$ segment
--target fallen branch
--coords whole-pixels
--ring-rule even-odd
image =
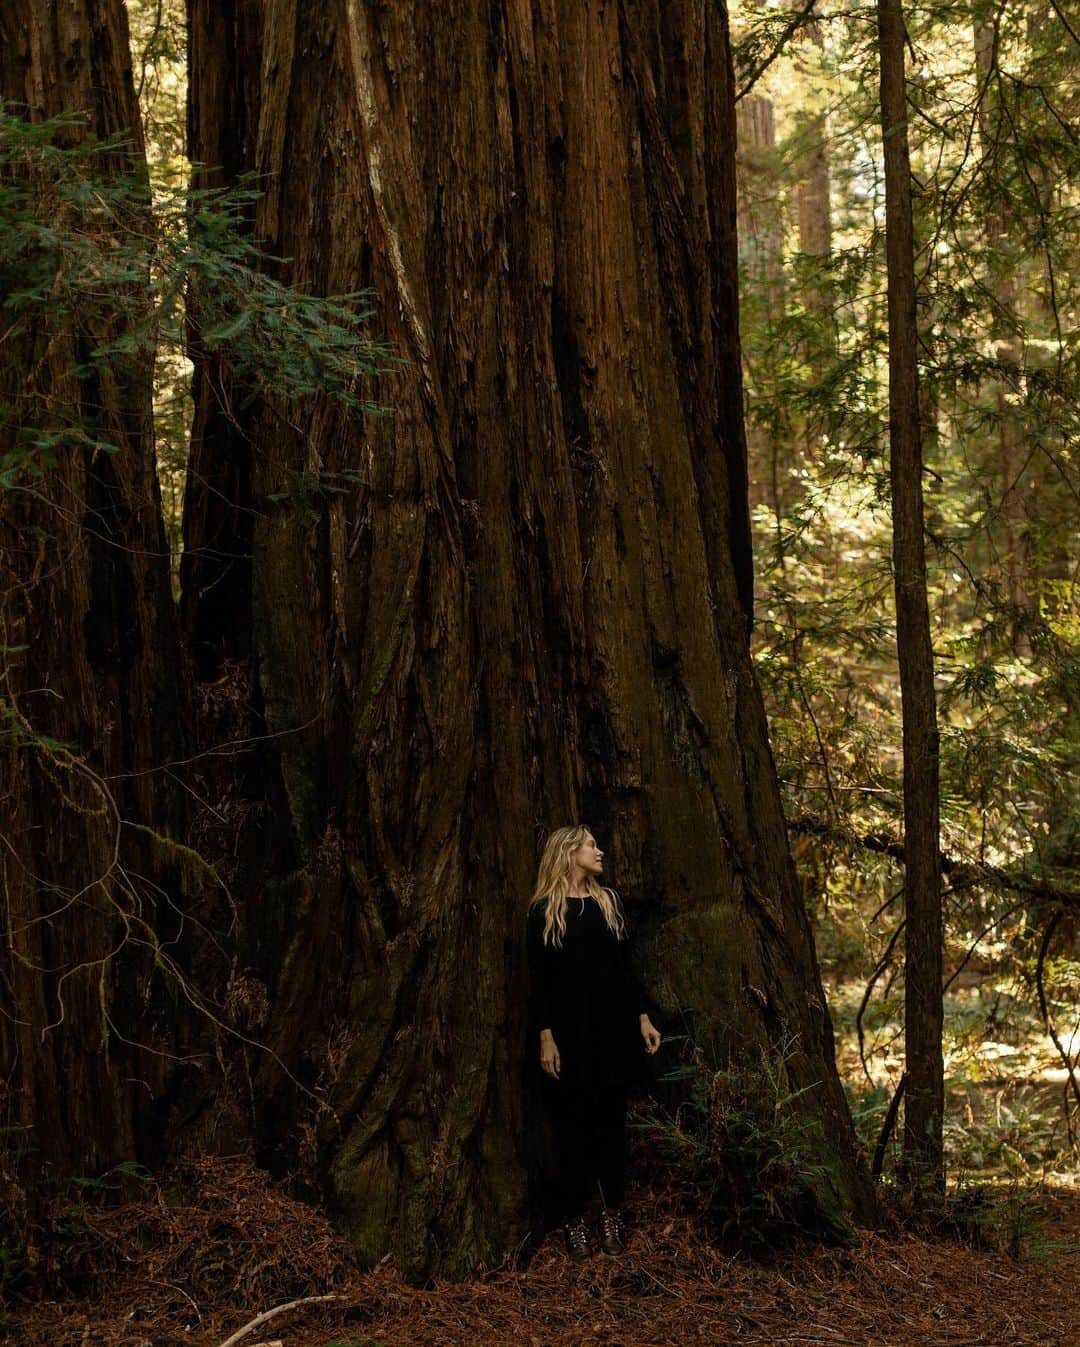
[[[269,1320],[292,1309],[303,1305],[338,1300],[343,1297],[339,1293],[331,1293],[322,1295],[299,1298],[266,1311],[257,1316],[221,1343],[219,1347],[232,1347],[252,1331]]]

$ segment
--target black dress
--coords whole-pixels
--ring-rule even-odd
[[[600,906],[591,897],[567,899],[566,928],[561,948],[543,942],[546,899],[529,907],[526,936],[530,982],[528,1048],[553,1127],[556,1165],[544,1190],[549,1228],[580,1219],[591,1202],[618,1208],[624,1198],[627,1162],[626,1108],[629,1094],[639,1085],[647,1085],[646,1060],[639,1018],[649,1005],[627,961],[625,939],[620,942],[609,929]],[[540,1030],[551,1029],[560,1058],[560,1075],[556,1080],[540,1069]]]
[[[625,938],[620,942],[608,926],[599,904],[590,897],[567,899],[566,928],[561,948],[543,942],[546,899],[532,904],[527,917],[527,945],[530,980],[529,1040],[539,1061],[539,1031],[550,1027],[560,1056],[560,1077],[543,1076],[560,1095],[573,1094],[587,1098],[617,1088],[632,1090],[646,1082],[646,1057],[640,1029],[640,1014],[648,1012],[648,1002],[628,963]]]

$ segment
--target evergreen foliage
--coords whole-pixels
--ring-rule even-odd
[[[284,260],[269,255],[251,233],[249,218],[261,191],[250,174],[233,188],[195,189],[150,180],[140,168],[116,169],[128,143],[122,136],[98,141],[77,113],[33,124],[9,104],[0,109],[0,288],[4,346],[27,352],[23,379],[0,404],[0,425],[7,446],[0,460],[0,483],[10,490],[54,467],[60,454],[78,449],[111,454],[121,447],[86,415],[85,402],[74,393],[94,381],[124,381],[139,360],[166,361],[175,372],[189,338],[223,359],[247,400],[271,394],[297,402],[321,394],[347,408],[371,414],[384,410],[363,394],[363,380],[396,359],[389,347],[368,335],[369,297],[365,291],[329,297],[307,294],[276,276]],[[36,362],[65,338],[71,340],[71,397],[59,396],[53,383],[44,388],[35,380]]]

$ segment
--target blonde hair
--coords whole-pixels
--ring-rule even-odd
[[[578,824],[558,828],[549,834],[545,842],[539,864],[536,886],[528,907],[546,903],[543,941],[561,948],[566,929],[567,900],[571,875],[571,856],[592,832],[585,824]],[[584,881],[587,892],[599,905],[609,928],[620,941],[625,935],[625,922],[619,897],[615,890],[601,885],[590,875],[586,875]]]

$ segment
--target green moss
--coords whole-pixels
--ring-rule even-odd
[[[743,948],[746,943],[745,928],[733,903],[712,898],[686,905],[653,930],[643,932],[636,945],[635,962],[646,972],[645,981],[659,1009],[675,1023],[684,1017],[686,1007],[693,1007],[691,1017],[698,1039],[709,1055],[718,1060],[729,1050],[733,1039],[744,1042],[761,1038],[760,1027],[749,1014],[739,1014],[746,998],[740,980],[740,961],[721,952]]]
[[[170,865],[175,866],[184,891],[197,892],[207,883],[222,891],[227,891],[226,886],[216,870],[199,852],[148,826],[125,819],[125,827],[147,838],[150,844],[151,855],[158,865]]]

